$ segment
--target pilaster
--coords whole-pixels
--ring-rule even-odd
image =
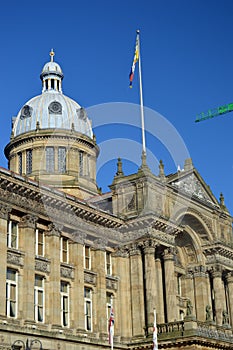
[[[144,300],[143,279],[143,275],[142,258],[140,249],[134,244],[129,247],[130,263],[130,279],[131,293],[132,315],[132,336],[135,337],[144,335],[145,318],[144,309]]]
[[[46,238],[48,250],[48,254],[50,258],[51,262],[49,281],[48,288],[48,299],[49,303],[46,309],[46,315],[49,323],[55,328],[61,326],[61,315],[60,286],[60,240],[61,232],[60,227],[53,224],[49,224],[48,230],[46,234]]]
[[[96,311],[95,316],[95,321],[94,319],[95,325],[93,329],[99,332],[100,336],[104,338],[107,334],[107,325],[106,302],[106,284],[105,261],[105,249],[103,245],[99,242],[96,246],[94,253],[94,261],[95,271],[97,274],[96,292],[95,299],[95,305],[93,306]]]
[[[71,288],[71,298],[72,302],[71,309],[71,327],[79,331],[83,332],[85,329],[84,308],[83,304],[84,286],[84,268],[83,245],[79,242],[73,242],[73,244],[70,244],[70,259],[74,267],[74,275],[73,288]]]
[[[229,308],[230,324],[232,329],[233,327],[233,272],[229,272],[231,273],[228,273],[226,278],[227,278],[228,293],[229,303]]]
[[[131,313],[130,294],[130,287],[129,258],[128,253],[126,249],[122,248],[117,250],[114,254],[114,259],[116,262],[115,267],[116,265],[116,275],[119,276],[120,283],[119,284],[119,289],[117,293],[116,304],[117,302],[117,309],[119,310],[118,315],[119,322],[116,323],[115,335],[120,334],[122,339],[128,339],[131,337],[132,321]]]
[[[0,284],[2,287],[0,295],[0,315],[3,316],[5,315],[6,292],[5,284],[6,282],[6,273],[7,251],[7,231],[8,217],[11,210],[11,208],[6,206],[7,205],[0,204]]]
[[[23,291],[19,300],[19,309],[21,317],[27,322],[34,322],[34,295],[35,273],[35,230],[37,218],[31,215],[26,215],[21,218],[19,225],[19,249],[24,251],[24,267],[22,271],[22,287]]]
[[[211,305],[210,292],[210,287],[209,282],[208,275],[204,266],[196,266],[193,271],[194,283],[195,302],[196,303],[192,304],[196,306],[196,317],[198,321],[202,321],[202,322],[206,321],[206,307],[207,305]]]

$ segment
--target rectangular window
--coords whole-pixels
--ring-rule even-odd
[[[44,277],[39,275],[37,275],[35,276],[34,295],[34,317],[36,322],[44,322]]]
[[[31,150],[27,150],[26,153],[26,173],[27,175],[31,174],[32,170],[32,150],[30,149]]]
[[[91,250],[90,246],[86,246],[85,244],[84,249],[84,268],[90,270],[91,270]]]
[[[106,296],[106,307],[107,323],[107,330],[108,332],[109,325],[109,321],[110,317],[111,309],[113,305],[113,295],[111,293],[107,293]]]
[[[84,166],[83,168],[84,157],[84,153],[85,152],[81,151],[79,153],[79,175],[82,176],[83,176],[83,170]]]
[[[61,237],[61,251],[60,256],[61,262],[68,263],[69,259],[68,244],[68,239],[65,237]]]
[[[92,331],[92,291],[90,288],[84,287],[84,306],[85,324],[85,329],[88,331]]]
[[[112,275],[112,263],[111,254],[110,252],[106,252],[105,256],[106,268],[106,274],[108,275]]]
[[[22,154],[20,151],[18,154],[18,172],[21,176],[22,174]]]
[[[42,256],[44,256],[44,234],[43,230],[37,229],[36,228],[35,237],[35,255]]]
[[[58,172],[61,173],[65,173],[66,171],[66,148],[64,147],[59,147],[58,150]]]
[[[61,323],[63,327],[69,326],[69,285],[67,282],[63,282],[62,280],[61,285],[61,291],[60,289],[61,295]]]
[[[14,222],[16,221],[9,220],[8,223],[7,241],[7,245],[9,248],[13,248],[18,249],[18,222]]]
[[[6,316],[9,317],[16,318],[17,316],[17,271],[9,268],[7,269],[6,284]]]
[[[46,171],[49,173],[53,173],[55,169],[55,165],[54,152],[54,148],[52,147],[46,147]]]

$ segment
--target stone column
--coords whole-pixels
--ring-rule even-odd
[[[132,245],[129,252],[130,256],[130,279],[131,293],[132,315],[132,336],[135,337],[144,335],[145,318],[144,309],[144,296],[143,279],[143,275],[142,258],[140,250],[136,245]]]
[[[6,282],[6,274],[7,252],[7,225],[8,221],[9,213],[12,209],[6,205],[0,204],[0,285],[2,286],[0,296],[0,315],[5,317],[6,313],[6,286],[5,288]]]
[[[95,297],[96,302],[93,306],[93,310],[96,310],[95,315],[95,319],[93,319],[94,324],[93,331],[99,332],[100,337],[104,338],[107,337],[107,323],[106,300],[106,282],[105,259],[105,250],[106,242],[101,240],[97,240],[94,244],[94,267],[97,274],[96,293]]]
[[[46,309],[46,314],[48,321],[52,326],[54,328],[61,327],[61,311],[60,288],[60,247],[61,227],[53,224],[50,224],[47,231],[46,236],[46,242],[47,240],[49,258],[51,261],[51,266],[49,280],[49,286],[48,284],[49,290],[48,289],[49,296],[49,304]]]
[[[19,299],[19,307],[20,315],[26,322],[30,322],[34,321],[34,295],[35,273],[35,231],[37,218],[33,216],[29,215],[23,216],[19,225],[19,249],[24,252],[24,266],[22,274],[22,293]]]
[[[215,302],[216,320],[216,324],[221,326],[222,324],[222,314],[223,310],[226,310],[226,306],[225,293],[224,286],[222,278],[222,269],[220,266],[216,266],[213,271],[212,274],[213,280],[214,298]]]
[[[195,302],[194,304],[196,308],[196,317],[198,321],[202,321],[202,322],[206,321],[206,307],[207,305],[211,305],[210,292],[210,288],[208,275],[204,266],[196,266],[193,272],[194,280],[194,284]]]
[[[156,285],[155,289],[156,293],[156,298],[155,305],[157,316],[157,323],[163,323],[165,322],[164,313],[164,304],[163,287],[162,268],[161,264],[161,260],[159,257],[155,259],[155,277]]]
[[[117,298],[113,301],[117,303],[117,308],[118,312],[116,316],[118,321],[116,319],[116,325],[115,334],[121,336],[121,339],[128,339],[132,336],[131,332],[132,326],[131,305],[130,300],[130,284],[129,261],[129,257],[127,251],[123,249],[119,249],[114,255],[116,270],[116,275],[119,276],[119,281],[117,294]]]
[[[144,242],[143,243],[143,247],[142,245],[144,256],[144,274],[145,288],[146,310],[146,325],[148,326],[153,324],[154,316],[154,311],[153,311],[156,306],[156,288],[155,261],[155,246],[156,246],[155,242],[151,241],[152,240],[148,240]]]
[[[233,272],[231,272],[227,274],[227,282],[228,290],[229,306],[229,315],[231,328],[233,328]]]
[[[166,298],[166,302],[167,322],[172,322],[178,319],[177,303],[176,299],[177,289],[177,284],[175,276],[174,259],[174,253],[172,248],[169,248],[164,251],[164,257],[163,255],[164,263],[165,280]]]
[[[70,243],[70,261],[74,266],[74,280],[72,284],[70,299],[72,302],[70,310],[71,312],[71,327],[75,329],[79,332],[85,332],[84,305],[84,260],[83,253],[84,237],[85,236],[78,232],[73,235],[74,240],[72,245]]]

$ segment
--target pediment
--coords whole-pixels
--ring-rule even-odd
[[[187,174],[180,172],[177,173],[175,177],[169,181],[169,184],[173,187],[174,187],[180,191],[185,193],[192,197],[213,205],[219,207],[219,204],[217,200],[211,191],[209,187],[204,181],[195,169],[191,173]]]

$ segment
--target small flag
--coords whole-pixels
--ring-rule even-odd
[[[134,57],[133,62],[129,76],[130,84],[130,88],[132,88],[132,84],[134,76],[135,68],[137,61],[138,63],[139,57],[139,31],[137,31],[136,41]]]
[[[153,350],[158,350],[158,346],[157,335],[157,331],[156,316],[156,311],[154,308],[154,318],[153,333]]]
[[[114,328],[114,312],[113,307],[111,307],[109,321],[109,344],[112,345],[113,345]]]

